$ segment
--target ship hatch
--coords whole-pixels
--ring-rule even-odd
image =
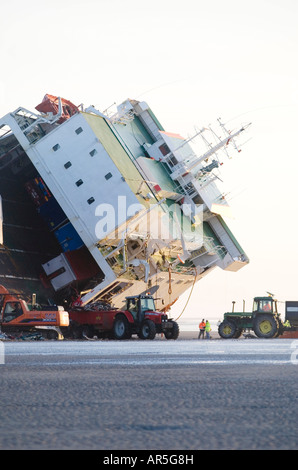
[[[32,200],[26,190],[26,182],[38,176],[36,171],[26,154],[12,133],[0,138],[0,194],[2,199],[3,217],[3,242],[0,246],[0,282],[10,291],[30,295],[33,291],[40,295],[39,299],[49,296],[49,291],[45,294],[40,278],[41,264],[51,257],[57,255],[61,250],[57,241],[54,236],[40,217]]]

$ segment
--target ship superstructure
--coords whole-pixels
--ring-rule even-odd
[[[149,292],[155,296],[158,310],[166,310],[190,287],[217,266],[223,269],[236,271],[248,263],[247,256],[229,229],[223,217],[229,212],[229,206],[216,185],[217,176],[216,172],[221,163],[218,153],[233,145],[245,127],[229,133],[219,120],[224,137],[218,138],[215,145],[209,144],[205,136],[208,129],[197,130],[194,136],[186,139],[177,134],[166,132],[146,102],[128,99],[114,110],[100,111],[92,107],[77,106],[62,98],[46,95],[33,113],[21,107],[0,119],[0,192],[3,203],[3,243],[0,250],[0,275],[26,289],[30,283],[50,288],[58,296],[71,295],[71,288],[80,293],[84,304],[96,299],[105,300],[120,308],[126,296]],[[198,155],[193,148],[194,139],[204,139],[207,150]]]

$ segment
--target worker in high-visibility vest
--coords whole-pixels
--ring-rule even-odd
[[[200,330],[198,338],[199,339],[200,339],[202,335],[203,340],[204,339],[205,329],[206,325],[204,319],[202,319],[201,323],[199,325],[199,330]]]
[[[206,331],[206,339],[210,339],[211,326],[208,320],[206,320],[205,333]]]

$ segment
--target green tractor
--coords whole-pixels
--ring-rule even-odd
[[[223,322],[219,325],[218,330],[219,335],[224,339],[239,338],[244,330],[251,330],[260,338],[274,338],[283,333],[284,327],[277,309],[277,301],[270,296],[268,297],[254,297],[252,312],[245,312],[245,309],[243,305],[243,312],[235,312],[234,310],[235,302],[233,302],[233,307],[232,312],[225,313]]]

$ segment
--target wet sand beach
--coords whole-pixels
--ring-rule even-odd
[[[289,340],[196,340],[196,332],[184,332],[177,341],[158,340],[154,341],[130,341],[18,342],[5,344],[5,364],[0,366],[1,409],[0,414],[0,449],[18,449],[155,450],[246,449],[294,449],[298,448],[297,431],[298,412],[295,402],[298,374],[298,366],[291,360],[293,343]]]
[[[198,340],[199,330],[186,330],[180,329],[179,337],[178,340],[194,340],[194,339]],[[214,331],[212,330],[210,334],[211,340],[214,339],[220,339],[220,337],[217,331],[218,330]],[[206,337],[205,336],[204,341],[206,340],[207,341]],[[201,338],[200,341],[203,341]]]

